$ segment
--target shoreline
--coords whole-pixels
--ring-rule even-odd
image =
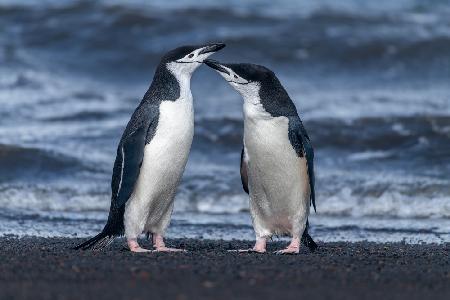
[[[109,248],[99,252],[71,250],[82,238],[51,238],[29,237],[18,238],[5,236],[0,238],[0,298],[5,299],[57,299],[109,298],[158,299],[162,298],[179,299],[245,299],[262,298],[267,299],[312,297],[316,299],[376,299],[382,297],[390,299],[421,299],[425,298],[450,299],[450,244],[421,244],[356,242],[317,243],[320,248],[312,254],[304,246],[299,255],[280,256],[270,253],[287,245],[283,242],[272,242],[268,244],[268,254],[237,254],[226,250],[251,247],[253,241],[234,241],[179,239],[168,239],[168,245],[187,249],[188,253],[131,253],[125,249],[123,239],[117,239]],[[148,241],[142,241],[143,246],[149,247]]]

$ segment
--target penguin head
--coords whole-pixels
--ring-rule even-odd
[[[235,89],[245,98],[254,98],[256,93],[258,94],[261,86],[268,84],[276,78],[274,73],[266,67],[258,65],[245,63],[229,64],[224,64],[214,60],[207,59],[205,62],[208,66],[214,69]]]
[[[214,69],[226,80],[230,83],[230,85],[240,93],[244,99],[244,108],[247,114],[253,114],[253,116],[267,118],[269,115],[273,117],[282,116],[298,116],[296,108],[285,89],[274,73],[269,69],[263,66],[245,63],[231,64],[224,64],[213,60],[207,59],[204,63]],[[247,106],[245,104],[252,104]]]
[[[209,43],[211,44],[197,45],[181,46],[170,51],[163,56],[161,62],[165,64],[173,72],[181,75],[186,74],[190,75],[212,54],[220,50],[226,46],[222,43]]]

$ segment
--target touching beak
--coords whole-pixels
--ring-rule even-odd
[[[224,48],[225,46],[225,44],[221,43],[214,43],[206,46],[199,52],[199,56],[201,54],[211,53],[212,52],[216,52]]]
[[[224,74],[230,75],[229,71],[224,68],[220,63],[214,60],[208,59],[204,61],[205,64],[212,68],[216,70],[220,73],[226,73]]]

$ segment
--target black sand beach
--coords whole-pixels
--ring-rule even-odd
[[[250,241],[214,241],[179,239],[169,241],[170,245],[188,249],[187,253],[166,253],[134,254],[124,249],[122,240],[117,241],[104,252],[78,251],[69,249],[82,240],[65,238],[28,238],[2,237],[0,241],[0,299],[7,299],[119,299],[312,299],[450,299],[450,262],[449,255],[450,245],[423,245],[359,243],[319,243],[320,247],[314,254],[304,249],[297,256],[279,256],[272,254],[238,254],[226,250],[252,246]],[[284,245],[271,242],[268,250],[272,251]]]

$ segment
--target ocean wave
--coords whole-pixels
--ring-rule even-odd
[[[319,212],[324,215],[333,216],[370,217],[419,219],[426,218],[441,218],[450,219],[450,201],[448,196],[432,197],[429,195],[409,195],[403,192],[388,190],[379,193],[379,196],[372,196],[356,194],[349,188],[343,188],[342,190],[333,195],[328,198],[322,198],[322,202],[319,206]]]
[[[363,217],[417,219],[429,218],[436,219],[450,219],[449,183],[446,179],[414,178],[399,174],[373,173],[365,173],[350,169],[330,172],[319,169],[317,180],[317,209],[319,216],[362,218]],[[1,184],[0,189],[0,208],[9,210],[11,215],[24,214],[43,216],[64,216],[64,218],[79,218],[84,214],[89,218],[98,219],[102,214],[106,217],[110,201],[109,181],[104,177],[101,181],[81,182],[77,180],[47,184]],[[218,170],[216,176],[205,176],[197,174],[186,174],[175,200],[175,213],[229,214],[249,213],[248,195],[242,191],[237,172],[238,163],[232,175]],[[341,181],[336,178],[347,178]]]
[[[417,220],[421,218],[449,219],[449,195],[450,149],[449,72],[450,24],[448,17],[450,6],[444,1],[430,5],[411,0],[366,2],[357,0],[279,1],[233,1],[234,5],[219,1],[142,1],[88,1],[66,0],[26,1],[19,6],[16,1],[0,1],[0,65],[0,100],[3,108],[0,112],[0,138],[5,145],[0,145],[0,217],[20,222],[20,215],[27,214],[30,225],[39,218],[65,223],[85,215],[100,227],[99,220],[106,217],[110,199],[110,179],[116,148],[125,124],[144,93],[161,54],[176,45],[221,40],[228,44],[227,50],[217,54],[219,60],[256,62],[269,66],[276,72],[296,104],[316,150],[318,208],[321,215],[332,219],[365,218],[372,220],[387,218]],[[195,137],[188,165],[176,199],[175,211],[182,214],[229,215],[248,214],[248,198],[242,190],[238,171],[242,137],[242,98],[203,66],[192,79],[196,116]]]
[[[111,118],[111,113],[107,112],[91,111],[80,111],[78,112],[77,112],[62,116],[55,116],[49,117],[45,119],[46,121],[55,122],[82,122],[87,121],[85,122],[94,121],[99,121]]]
[[[436,198],[411,196],[395,192],[386,191],[379,197],[363,197],[353,196],[351,190],[345,189],[329,198],[319,197],[318,208],[318,216],[343,217],[362,217],[385,218],[420,219],[430,218],[435,219],[450,219],[449,197]],[[44,213],[45,218],[61,218],[70,220],[83,218],[102,220],[106,218],[109,205],[109,197],[105,195],[96,196],[88,195],[74,197],[73,195],[63,199],[55,192],[47,194],[43,197],[42,192],[38,194],[31,191],[20,192],[16,190],[15,193],[11,191],[2,194],[0,205],[9,209],[12,217],[16,219],[18,215],[34,213],[36,218],[42,218]],[[212,195],[198,199],[186,199],[181,195],[177,196],[175,204],[175,213],[186,213],[184,212],[211,214],[224,214],[249,213],[248,196],[243,194],[235,195]],[[62,213],[67,213],[63,216],[58,215]],[[27,218],[34,218],[32,214]]]
[[[366,151],[362,152],[353,153],[350,155],[348,157],[349,160],[358,161],[368,160],[375,159],[379,159],[386,158],[392,155],[390,152],[386,151]]]
[[[157,62],[162,52],[179,44],[188,44],[220,39],[230,46],[225,55],[231,59],[279,63],[315,64],[336,64],[365,69],[369,67],[379,69],[405,69],[418,68],[450,76],[448,72],[450,61],[447,54],[450,46],[450,24],[440,11],[411,12],[398,10],[390,13],[372,13],[368,10],[359,11],[318,8],[306,15],[295,15],[287,14],[285,19],[250,10],[244,14],[239,10],[228,9],[222,6],[186,7],[173,9],[162,6],[156,9],[152,7],[101,3],[88,1],[69,1],[62,5],[48,6],[31,5],[27,6],[0,6],[1,26],[6,29],[4,39],[0,39],[0,48],[9,49],[8,54],[0,55],[0,60],[9,61],[20,56],[22,45],[48,63],[64,64],[72,69],[87,68],[94,72],[100,67],[105,72],[112,62],[114,68],[120,67],[121,72],[143,65],[151,65]]]
[[[35,183],[31,184],[4,184],[0,185],[0,208],[8,210],[11,215],[21,214],[38,214],[38,216],[59,214],[65,212],[69,213],[82,212],[87,215],[91,212],[107,211],[110,203],[107,186],[98,185],[98,183],[82,183],[78,180],[74,179],[72,184],[69,182],[64,183],[42,184]]]
[[[2,182],[14,180],[22,180],[26,178],[37,180],[53,178],[60,176],[67,176],[71,174],[85,170],[91,170],[86,166],[85,166],[76,159],[59,154],[34,148],[28,148],[11,145],[0,145],[0,164],[2,167],[0,173],[0,181]]]
[[[446,146],[450,137],[450,116],[424,116],[366,117],[353,120],[347,120],[328,118],[313,119],[304,121],[306,127],[314,145],[320,150],[331,149],[340,150],[351,153],[349,159],[354,160],[369,159],[396,158],[400,155],[416,155],[422,152],[425,160],[440,160],[450,157],[450,152]],[[216,119],[202,119],[197,121],[196,140],[204,147],[216,146],[222,148],[226,147],[236,149],[242,146],[243,121],[239,120],[224,118]]]

